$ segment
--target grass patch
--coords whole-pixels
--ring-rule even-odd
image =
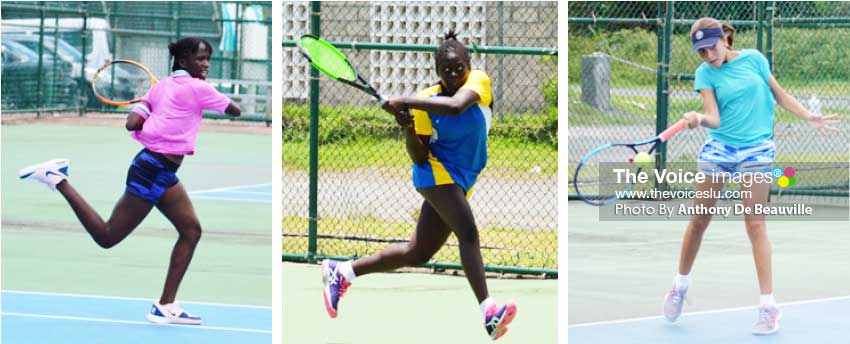
[[[407,177],[412,164],[401,141],[396,139],[363,138],[342,143],[319,145],[319,168],[322,173],[351,171],[366,168],[382,167],[402,171]],[[488,164],[482,173],[488,177],[509,178],[521,174],[528,178],[549,178],[557,175],[557,149],[549,145],[533,143],[515,139],[490,139],[488,147]],[[291,142],[284,142],[282,147],[283,161],[283,170],[287,172],[307,171],[309,162],[309,145],[305,143]],[[525,176],[531,171],[533,175]]]
[[[340,220],[341,219],[321,218],[318,224],[318,254],[358,257],[370,255],[395,243],[407,241],[412,234],[415,227],[414,222],[390,222],[370,217]],[[557,251],[557,230],[542,230],[534,231],[505,228],[481,228],[479,232],[482,249],[482,255],[486,264],[538,268],[547,268],[558,269]],[[283,221],[283,252],[288,253],[301,254],[307,252],[307,219],[298,217],[285,217]],[[434,255],[433,259],[440,262],[460,263],[456,240],[452,234],[447,243]]]

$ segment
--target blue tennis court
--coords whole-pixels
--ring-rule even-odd
[[[850,307],[850,296],[781,304],[783,315],[778,333],[770,336],[752,336],[749,331],[756,318],[757,313],[754,307],[750,307],[690,313],[685,313],[676,323],[670,323],[662,316],[572,325],[569,329],[569,343],[688,343],[692,344],[715,343],[777,343],[828,343],[845,342],[847,338],[847,311]]]
[[[32,343],[35,338],[44,343],[141,343],[159,342],[166,338],[168,342],[215,343],[270,343],[272,330],[270,307],[182,302],[183,307],[203,317],[203,325],[162,325],[148,322],[143,311],[150,306],[152,300],[64,294],[2,291],[2,343]]]
[[[239,201],[256,202],[271,203],[272,199],[272,193],[271,184],[259,184],[257,185],[251,185],[227,187],[205,190],[190,191],[189,194],[193,199],[207,199],[216,200]]]

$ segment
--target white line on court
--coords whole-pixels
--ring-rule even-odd
[[[267,195],[271,196],[271,192],[264,192],[242,191],[228,191],[225,193],[233,194],[237,194],[258,195]],[[196,195],[204,195],[210,193],[221,193],[221,191],[211,191],[203,190],[205,191],[200,191],[192,192],[189,194]]]
[[[644,317],[605,321],[577,324],[568,326],[568,328],[588,327],[592,326],[616,324],[635,322],[646,320],[662,319],[664,316],[658,316]],[[779,306],[787,306],[823,302],[836,301],[841,300],[850,299],[850,295],[846,296],[827,298],[807,300],[784,303],[778,303]],[[758,306],[748,306],[744,307],[739,307],[723,309],[687,313],[683,313],[683,316],[703,315],[708,314],[731,312],[743,310],[756,309]]]
[[[5,293],[31,295],[58,296],[66,297],[85,298],[120,300],[140,301],[151,302],[155,299],[149,298],[123,297],[112,296],[90,295],[80,294],[60,293],[25,291],[13,290],[1,290]],[[214,303],[190,301],[181,301],[181,304],[192,304],[210,306],[212,306],[243,308],[262,309],[271,310],[272,307],[266,306],[232,304]]]
[[[119,320],[95,318],[48,315],[24,313],[2,312],[2,316],[11,316],[37,318],[41,318],[78,321],[98,322],[150,326],[168,326],[193,329],[220,331],[245,332],[271,334],[272,330],[264,330],[226,327],[220,327],[197,325],[158,324],[148,322],[136,321]]]
[[[265,183],[267,184],[255,184],[247,185],[233,186],[220,188],[201,190],[197,190],[189,192],[190,194],[198,192],[207,192],[222,191],[226,191],[236,189],[247,188],[263,186],[267,186],[271,187],[271,184]]]
[[[235,201],[242,202],[265,203],[270,203],[272,199],[264,200],[251,199],[241,198],[237,198],[221,197],[209,195],[199,195],[195,194],[190,196],[194,196],[198,199],[211,200]]]

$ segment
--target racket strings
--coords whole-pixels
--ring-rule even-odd
[[[617,197],[617,193],[625,190],[629,185],[626,181],[622,172],[618,178],[617,170],[629,169],[631,173],[637,173],[637,167],[632,162],[636,152],[627,146],[612,146],[588,157],[579,168],[574,176],[574,185],[578,194],[586,201],[596,204],[601,204]]]
[[[142,68],[130,63],[114,62],[110,65],[98,72],[92,83],[95,92],[102,97],[115,102],[126,102],[141,99],[153,85],[153,81],[148,73]]]
[[[350,81],[356,80],[357,76],[355,70],[349,63],[344,55],[335,48],[327,43],[323,42],[311,37],[305,37],[300,40],[302,50],[310,59],[313,66],[321,70],[327,75],[337,79],[342,79]]]

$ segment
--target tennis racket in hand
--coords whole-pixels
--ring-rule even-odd
[[[95,74],[91,82],[94,95],[102,102],[114,106],[123,106],[132,104],[140,101],[146,94],[152,86],[156,84],[158,80],[149,69],[140,63],[135,61],[123,59],[119,59],[107,63],[101,66]]]
[[[372,96],[383,105],[386,101],[355,69],[345,55],[335,47],[328,42],[318,37],[311,35],[304,35],[299,39],[298,46],[302,54],[310,63],[315,68],[330,78],[354,87]]]
[[[603,145],[587,153],[580,161],[574,173],[572,182],[576,192],[581,199],[590,205],[601,206],[618,199],[618,193],[629,191],[634,187],[634,183],[619,182],[611,169],[616,167],[621,168],[632,166],[636,163],[635,158],[642,151],[651,154],[656,150],[658,144],[667,141],[687,127],[687,121],[681,120],[658,135],[645,140],[632,143],[611,143]],[[639,163],[636,174],[640,172],[642,168]]]

